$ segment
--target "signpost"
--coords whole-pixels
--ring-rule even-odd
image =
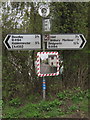
[[[22,50],[37,49],[41,49],[41,35],[39,34],[11,34],[7,35],[4,41],[4,43],[8,50]]]
[[[72,49],[81,49],[85,46],[86,42],[86,41],[85,37],[81,34],[49,34],[49,33],[51,30],[51,26],[50,19],[45,17],[47,17],[49,15],[50,11],[48,4],[41,4],[38,10],[39,13],[42,18],[43,25],[42,26],[42,38],[40,34],[8,34],[5,39],[4,42],[5,45],[8,50],[30,50],[41,49],[41,38],[42,40],[42,46],[43,52],[38,52],[37,55],[37,72],[39,77],[43,77],[43,85],[42,83],[43,89],[43,100],[45,100],[46,88],[46,83],[45,76],[52,76],[59,75],[59,65],[58,52],[45,52],[44,53],[45,49],[50,50],[54,50],[67,49],[65,50]]]
[[[47,49],[54,49],[52,50],[56,49],[54,50],[58,49],[56,50],[61,49],[81,49],[85,46],[86,42],[86,40],[82,34],[51,34],[46,36],[50,36],[48,38],[44,37],[46,39],[43,41],[47,42]]]

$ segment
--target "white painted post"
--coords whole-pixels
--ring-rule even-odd
[[[43,21],[44,21],[44,17],[47,17],[49,15],[50,10],[48,6],[48,4],[42,4],[39,8],[38,12],[39,12],[40,16],[42,16],[42,47],[44,52],[45,51],[45,43],[44,43],[44,38],[43,38],[44,32],[47,32],[47,31],[45,31],[45,29],[43,29],[44,28],[46,27],[45,24],[43,24]],[[46,80],[45,80],[45,77],[43,76],[43,81],[42,81],[43,83],[42,83],[42,87],[43,87],[43,100],[45,100],[46,99]],[[47,24],[48,25],[48,24]],[[50,25],[50,24],[49,25]],[[50,26],[49,26],[50,27]]]

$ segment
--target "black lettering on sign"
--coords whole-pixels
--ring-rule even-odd
[[[12,39],[12,41],[21,41],[21,39]]]
[[[75,38],[79,38],[79,36],[77,35],[75,35]]]
[[[36,43],[35,41],[35,44],[39,44],[38,40]]]
[[[76,42],[73,42],[74,45],[76,45]]]
[[[50,38],[56,38],[56,36],[50,36]]]
[[[23,36],[16,36],[12,35],[12,38],[23,38]]]
[[[23,45],[12,45],[12,48],[23,48]]]
[[[39,35],[35,35],[35,38],[39,38]]]

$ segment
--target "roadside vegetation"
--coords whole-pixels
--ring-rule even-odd
[[[87,118],[88,116],[88,100],[90,100],[90,91],[86,90],[82,90],[79,88],[75,88],[72,90],[65,90],[56,94],[56,98],[51,99],[49,95],[49,100],[44,101],[42,100],[38,100],[37,96],[33,96],[33,95],[25,100],[22,101],[20,98],[15,98],[9,101],[8,104],[6,103],[3,104],[3,118],[51,118],[56,117],[54,118],[62,117],[60,118],[66,117],[71,118],[69,117],[75,118],[73,117],[80,118]],[[41,99],[41,96],[40,97]]]

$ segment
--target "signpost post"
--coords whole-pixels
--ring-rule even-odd
[[[42,85],[43,89],[43,100],[45,100],[46,92],[46,81],[44,76],[43,79],[43,87]]]
[[[42,16],[42,37],[43,35],[43,33],[49,31],[50,31],[50,19],[43,19],[45,18],[49,15],[50,11],[49,6],[48,8],[48,4],[42,4],[39,8],[38,13],[39,11],[40,16]],[[43,77],[43,100],[45,100],[46,96],[46,81],[44,75]],[[43,36],[42,39],[43,44],[42,42],[43,48],[43,52],[45,50],[45,46]],[[49,25],[49,26],[48,27],[48,25]]]

